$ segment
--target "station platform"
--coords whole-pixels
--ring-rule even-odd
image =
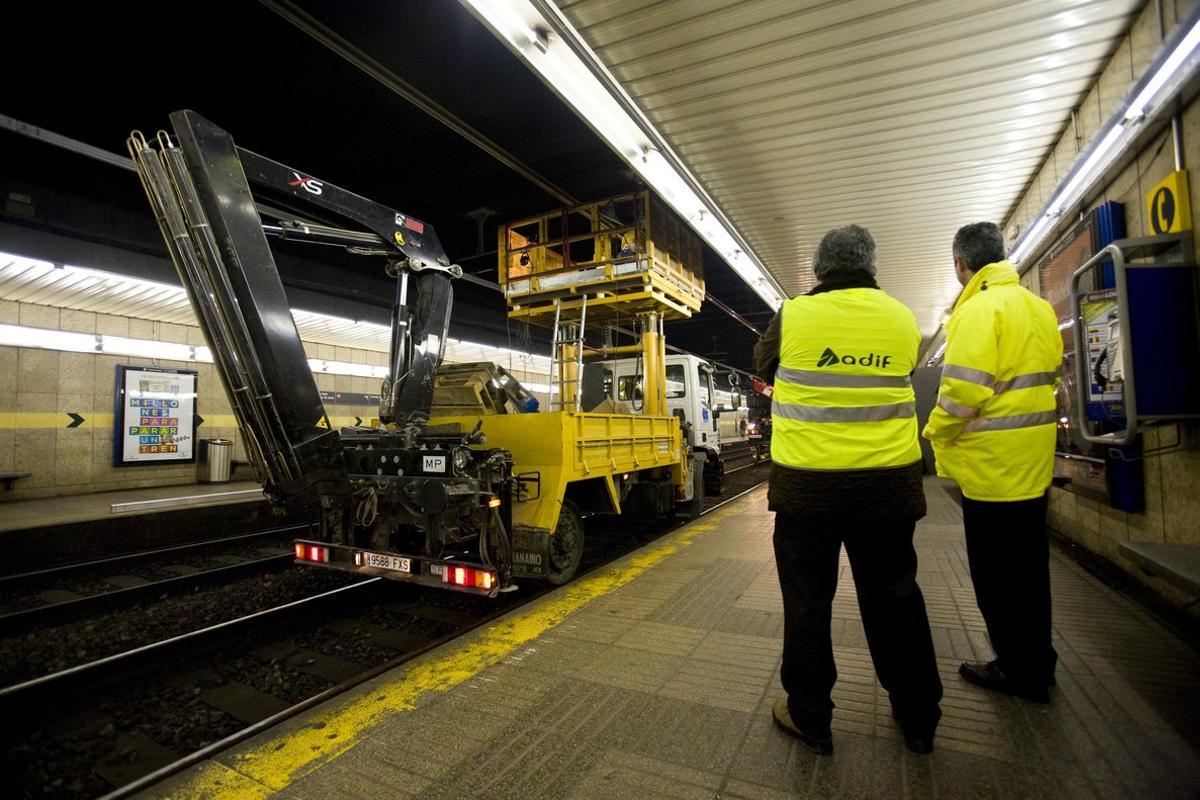
[[[968,575],[960,510],[937,480],[926,482],[930,512],[917,529],[919,572],[945,687],[944,713],[931,756],[907,752],[874,675],[844,554],[834,610],[833,638],[840,677],[834,692],[834,756],[817,757],[773,724],[770,704],[783,693],[778,679],[783,620],[764,488],[760,488],[613,564],[154,787],[140,797],[421,798],[732,798],[770,800],[799,797],[1008,798],[1195,798],[1200,790],[1200,654],[1129,599],[1104,585],[1060,552],[1052,551],[1054,635],[1060,663],[1050,705],[1037,705],[970,686],[957,675],[959,662],[992,657]]]
[[[305,521],[299,513],[279,514],[273,510],[256,481],[236,481],[225,483],[199,483],[13,501],[0,503],[0,550],[7,556],[0,564],[0,575],[33,570],[192,543],[295,524]]]
[[[4,502],[0,504],[0,532],[35,528],[106,519],[119,515],[126,516],[200,507],[262,501],[261,487],[255,480],[220,483],[200,483],[124,490]]]

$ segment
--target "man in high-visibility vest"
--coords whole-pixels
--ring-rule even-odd
[[[1057,416],[1055,397],[1064,347],[1054,311],[1048,303],[1022,287],[1015,269],[1005,258],[1004,238],[996,224],[983,222],[965,226],[955,234],[952,250],[956,275],[963,288],[948,325],[939,399],[923,432],[934,448],[938,474],[956,480],[963,494],[963,514],[968,560],[977,599],[996,657],[995,661],[961,664],[960,674],[971,683],[1038,702],[1048,702],[1057,656],[1052,645],[1048,538],[1046,528],[1047,494],[1052,478]]]
[[[787,695],[773,704],[775,722],[820,755],[832,753],[832,689],[837,677],[831,638],[832,602],[838,582],[840,550],[844,544],[850,561],[866,637],[876,671],[910,750],[928,754],[939,719],[942,693],[924,601],[916,580],[917,559],[912,543],[916,523],[926,512],[913,390],[908,378],[915,366],[921,336],[912,312],[876,286],[875,242],[867,230],[853,225],[826,233],[817,249],[812,266],[820,284],[807,294],[787,300],[754,350],[758,375],[773,384],[770,507],[775,513],[774,547],[784,609],[784,646],[781,679]]]

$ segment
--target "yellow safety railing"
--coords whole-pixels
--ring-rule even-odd
[[[572,312],[571,298],[588,295],[588,314],[597,322],[619,313],[625,315],[646,311],[659,311],[669,318],[687,317],[699,309],[704,297],[700,238],[652,192],[640,191],[559,209],[504,225],[499,230],[499,277],[509,305],[510,315],[545,324],[555,316],[555,300],[560,300],[560,311]]]

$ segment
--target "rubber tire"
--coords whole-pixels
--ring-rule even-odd
[[[702,469],[693,469],[692,479],[693,489],[693,500],[682,503],[677,506],[687,520],[694,520],[701,516],[704,510],[705,484]]]
[[[563,502],[558,521],[554,534],[550,537],[549,550],[549,561],[546,578],[547,582],[556,586],[562,585],[570,581],[578,569],[582,559],[584,547],[584,526],[582,518],[575,506],[569,502]]]
[[[718,460],[717,466],[713,471],[720,469],[720,473],[714,476],[710,475],[706,476],[703,481],[706,494],[710,496],[719,497],[723,493],[724,485],[724,469]],[[701,473],[703,474],[708,472],[707,468]],[[706,461],[705,466],[710,463]]]

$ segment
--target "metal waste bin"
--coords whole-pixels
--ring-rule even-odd
[[[230,482],[232,469],[233,441],[225,439],[205,439],[199,441],[199,450],[197,462],[197,477],[200,482],[211,483]]]

